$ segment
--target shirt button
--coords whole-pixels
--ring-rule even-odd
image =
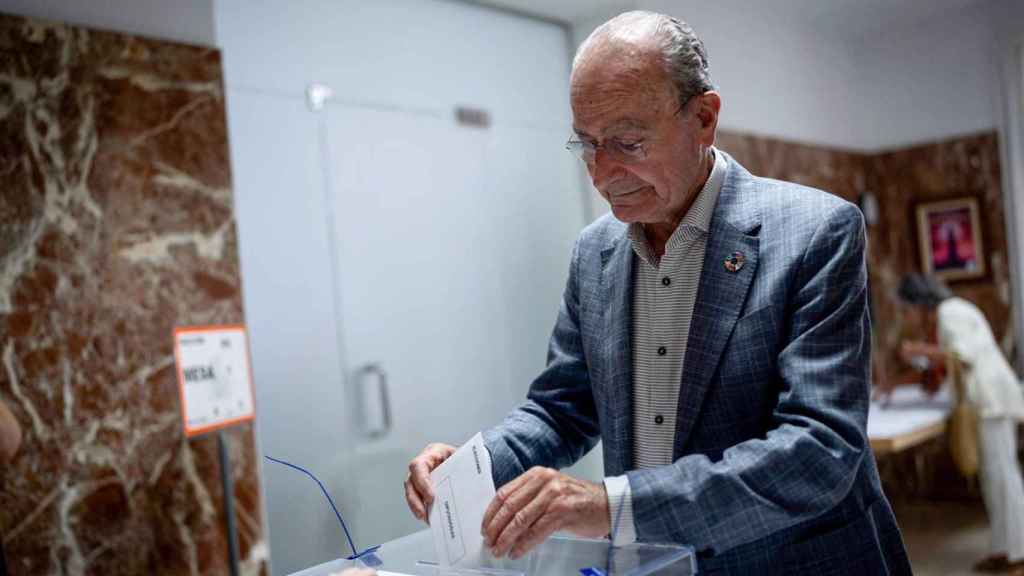
[[[659,425],[663,424],[664,420],[663,416],[659,414],[655,416],[654,420],[655,424]]]
[[[667,354],[667,350],[666,347],[662,346],[657,349],[657,353],[659,356],[663,356]]]
[[[671,279],[668,277],[664,277],[663,276],[662,281],[663,286],[669,286],[671,283]]]

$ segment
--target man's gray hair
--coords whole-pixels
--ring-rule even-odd
[[[574,69],[580,60],[583,53],[596,42],[613,38],[627,32],[634,33],[645,29],[650,38],[657,42],[663,56],[666,70],[678,92],[680,104],[686,103],[691,97],[715,89],[710,77],[707,54],[704,44],[687,23],[679,19],[658,13],[646,11],[629,11],[621,14],[609,20],[597,28],[578,48],[573,63]]]

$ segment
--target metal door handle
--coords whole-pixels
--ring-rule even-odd
[[[364,434],[371,439],[379,438],[387,434],[392,429],[392,420],[386,371],[378,363],[369,363],[357,370],[355,380],[357,385],[360,410]],[[377,396],[372,395],[367,387],[371,376],[375,376],[377,384]],[[380,404],[375,404],[375,400]]]

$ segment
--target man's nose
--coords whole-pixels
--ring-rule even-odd
[[[599,189],[604,185],[614,181],[622,176],[625,171],[621,163],[610,157],[603,148],[598,148],[594,153],[592,160],[587,165],[592,181],[595,187]]]

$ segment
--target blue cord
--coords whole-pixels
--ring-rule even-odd
[[[375,551],[379,546],[367,550],[361,553],[357,553],[353,542],[346,525],[333,501],[333,500],[319,479],[309,471],[297,465],[265,455],[265,458],[277,463],[293,468],[306,474],[317,483],[329,502],[335,514],[345,533],[352,551],[352,555],[349,559],[357,558],[367,553]]]

